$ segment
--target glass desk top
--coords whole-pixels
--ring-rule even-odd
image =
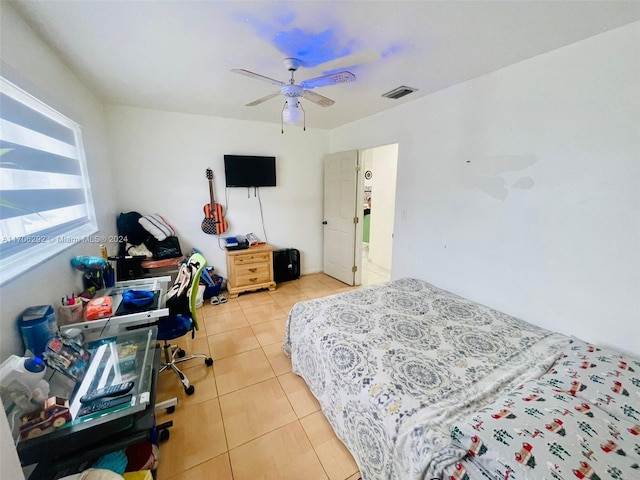
[[[120,334],[85,343],[84,348],[90,352],[91,357],[82,381],[77,383],[59,371],[48,368],[50,391],[49,395],[68,399],[71,420],[56,428],[51,426],[31,438],[20,439],[16,447],[24,465],[39,461],[39,456],[48,454],[42,450],[64,450],[59,444],[65,442],[69,436],[80,432],[80,437],[96,427],[101,427],[106,432],[110,430],[110,425],[117,430],[128,424],[125,419],[145,410],[154,397],[154,365],[157,361],[156,356],[156,342],[157,328],[153,326]],[[127,393],[131,394],[131,401],[87,415],[79,416],[80,409],[84,406],[79,400],[82,396],[97,389],[128,381],[134,382],[133,388]]]
[[[128,393],[132,394],[131,402],[114,408],[118,410],[131,406],[149,403],[151,384],[151,371],[154,357],[156,334],[157,329],[154,327],[121,334],[116,337],[105,338],[88,343],[85,348],[91,352],[91,360],[83,381],[78,385],[70,399],[70,411],[74,421],[82,421],[104,415],[105,411],[99,412],[78,418],[78,412],[83,405],[80,401],[82,396],[98,389],[130,381],[134,382],[134,387]]]

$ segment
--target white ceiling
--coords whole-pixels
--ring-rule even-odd
[[[296,72],[296,82],[320,75],[332,69],[346,67],[357,76],[356,82],[319,88],[315,91],[337,101],[335,105],[324,108],[303,100],[308,127],[332,128],[417,99],[427,94],[640,19],[639,1],[413,1],[301,1],[285,2],[263,1],[218,1],[18,0],[10,2],[105,103],[179,112],[279,123],[284,100],[280,96],[252,108],[244,104],[278,90],[272,85],[232,73],[232,68],[242,68],[287,82],[289,75],[282,62],[285,57],[299,57],[305,66]],[[420,90],[397,101],[380,95],[402,84]]]

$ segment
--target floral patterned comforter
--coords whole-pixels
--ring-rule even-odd
[[[548,331],[458,296],[417,279],[405,278],[374,287],[365,287],[345,293],[299,303],[292,308],[286,326],[284,352],[291,357],[293,372],[303,377],[338,436],[354,456],[364,480],[405,480],[439,478],[461,449],[451,443],[450,427],[454,422],[483,407],[524,381],[539,377],[550,368],[569,342],[568,337]]]

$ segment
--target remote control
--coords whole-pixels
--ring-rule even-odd
[[[130,382],[126,382],[105,387],[96,390],[88,393],[80,398],[80,402],[84,404],[89,403],[102,398],[107,397],[114,397],[122,395],[129,392],[134,386],[134,382],[128,381]]]
[[[132,397],[131,393],[123,396],[109,399],[87,405],[80,409],[78,413],[78,417],[84,416],[88,415],[120,405],[129,402]]]

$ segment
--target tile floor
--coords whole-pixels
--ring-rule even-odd
[[[368,245],[365,243],[362,250],[362,269],[361,282],[363,286],[373,285],[390,281],[390,271],[369,261],[368,256]]]
[[[355,480],[359,478],[358,467],[350,454],[334,433],[302,379],[291,372],[291,364],[281,349],[288,311],[296,302],[354,289],[324,274],[314,274],[281,284],[272,292],[264,291],[244,294],[224,304],[213,306],[206,302],[199,311],[199,330],[193,340],[189,335],[178,342],[187,352],[209,353],[215,361],[213,367],[207,367],[199,360],[188,361],[184,370],[196,390],[194,395],[186,397],[178,379],[167,371],[159,377],[157,401],[178,397],[179,403],[174,413],[158,412],[158,423],[173,420],[169,440],[160,445],[160,466],[157,472],[157,480],[255,480],[311,479]]]

